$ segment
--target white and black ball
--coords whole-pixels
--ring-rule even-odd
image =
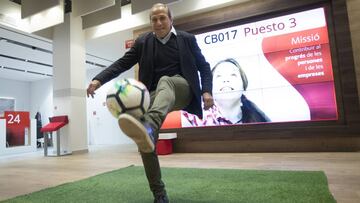
[[[141,118],[148,109],[150,104],[150,97],[149,92],[144,84],[137,80],[130,78],[126,78],[128,79],[123,79],[116,82],[113,85],[109,90],[107,94],[106,101],[107,108],[114,117],[118,118],[120,114],[125,113],[129,114],[137,118]]]

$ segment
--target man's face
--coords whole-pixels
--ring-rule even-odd
[[[151,12],[151,16],[150,18],[152,29],[157,37],[162,38],[166,36],[170,31],[172,26],[172,22],[168,15],[167,10],[163,7],[156,7],[158,8],[154,8]]]

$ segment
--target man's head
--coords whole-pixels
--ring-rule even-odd
[[[153,31],[157,37],[162,38],[166,36],[170,31],[172,27],[172,15],[170,10],[167,6],[167,5],[160,3],[156,3],[158,4],[154,4],[150,10],[150,21],[152,28]]]

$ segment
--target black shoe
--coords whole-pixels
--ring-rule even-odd
[[[154,202],[155,203],[169,203],[169,200],[166,194],[164,195],[160,195],[155,197]]]
[[[150,124],[145,122],[141,122],[132,116],[128,114],[121,114],[118,119],[118,123],[122,131],[136,143],[140,151],[146,153],[154,152],[155,144],[154,131]]]

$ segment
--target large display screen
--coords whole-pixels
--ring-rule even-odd
[[[179,112],[174,118],[181,119],[181,127],[189,127],[223,125],[233,125],[251,123],[288,122],[328,120],[337,120],[338,118],[328,31],[324,8],[317,8],[258,21],[234,26],[196,35],[197,41],[213,72],[213,96],[216,104],[212,109],[203,111],[204,117],[201,119],[184,111]]]

